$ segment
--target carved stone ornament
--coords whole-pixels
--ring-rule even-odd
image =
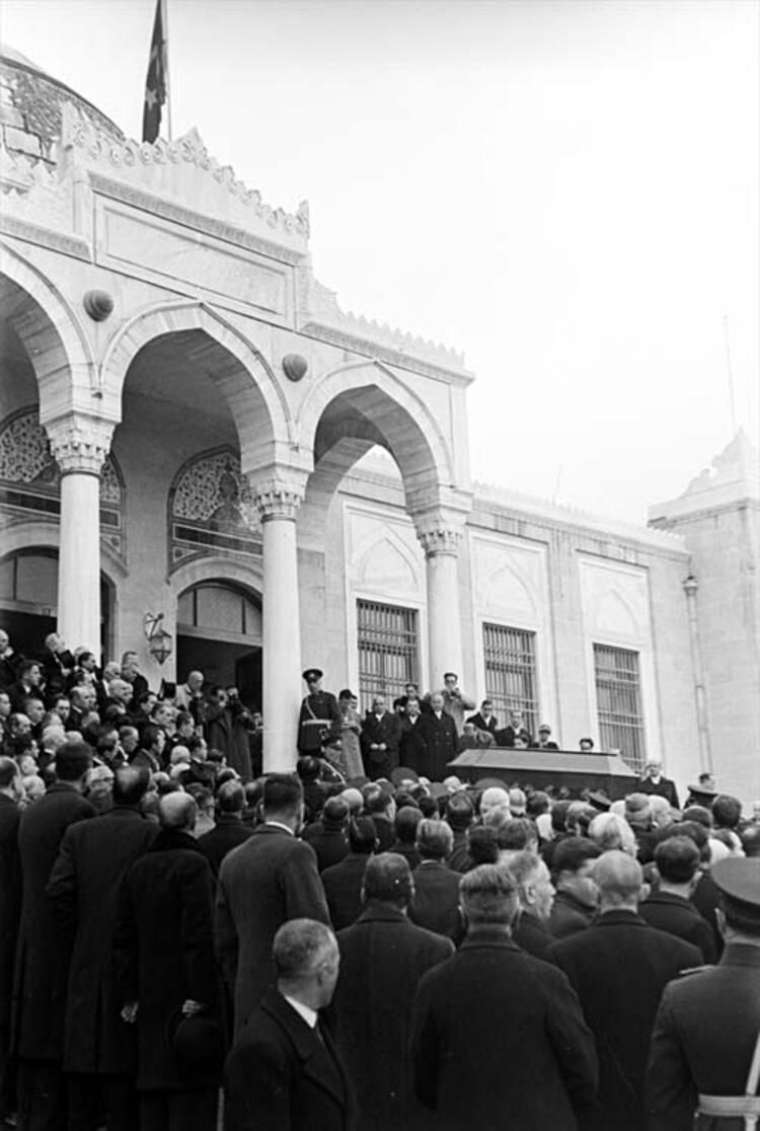
[[[114,307],[114,301],[111,295],[107,291],[95,289],[86,292],[83,299],[83,305],[86,312],[94,321],[99,322],[106,320],[112,312]]]
[[[294,382],[300,381],[306,374],[308,370],[308,361],[299,354],[291,353],[282,358],[282,367],[284,372],[288,379]]]
[[[304,489],[300,482],[281,479],[270,479],[252,484],[253,495],[263,523],[275,519],[288,519],[295,520],[299,508],[304,498]]]
[[[50,449],[60,468],[61,474],[82,473],[100,475],[106,457],[109,452],[114,425],[109,422],[78,416],[74,416],[47,425],[47,431],[50,438]]]
[[[446,554],[458,556],[459,548],[462,538],[462,530],[458,528],[442,526],[431,526],[417,531],[418,538],[427,557],[440,554]]]

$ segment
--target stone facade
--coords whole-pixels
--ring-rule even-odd
[[[234,677],[257,679],[260,670],[269,766],[290,766],[302,664],[324,665],[330,686],[377,687],[384,655],[400,680],[404,661],[425,688],[438,685],[446,669],[458,670],[465,690],[480,700],[504,666],[505,706],[518,668],[533,710],[567,748],[587,733],[602,743],[596,655],[600,646],[634,659],[641,758],[658,754],[682,788],[699,770],[700,735],[688,601],[682,585],[692,569],[688,546],[678,534],[616,524],[513,493],[470,483],[465,392],[472,379],[460,354],[342,311],[334,294],[314,277],[309,250],[309,212],[304,202],[292,213],[271,206],[213,159],[196,133],[146,146],[126,139],[103,116],[27,62],[5,62],[6,103],[39,131],[40,161],[6,136],[0,155],[0,309],[3,321],[0,448],[2,567],[18,554],[58,551],[57,595],[45,605],[71,644],[103,645],[110,657],[136,647],[151,682],[183,676],[182,654],[215,664],[219,642],[244,665]],[[6,449],[36,427],[49,437],[42,468],[58,463],[37,509],[20,503]],[[160,614],[177,647],[162,667],[153,660],[144,631],[146,613]],[[44,129],[18,94],[31,84],[57,104]],[[32,615],[37,607],[27,591],[0,592],[0,612]],[[516,659],[485,656],[503,629],[506,648],[521,647]],[[243,594],[239,615],[223,594]],[[13,441],[15,422],[24,418],[26,433]]]

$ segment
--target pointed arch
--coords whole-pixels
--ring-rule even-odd
[[[347,364],[326,373],[315,380],[299,411],[297,423],[300,445],[313,451],[316,464],[334,442],[350,434],[359,436],[370,426],[372,443],[380,443],[390,451],[399,466],[409,501],[419,492],[454,485],[453,461],[450,448],[437,421],[424,401],[406,385],[388,367],[377,361],[361,361]]]
[[[203,366],[228,405],[238,431],[243,471],[247,472],[280,460],[291,461],[293,426],[284,395],[264,357],[252,342],[234,325],[206,303],[182,300],[152,306],[136,314],[117,331],[108,345],[101,368],[101,387],[105,404],[120,407],[122,394],[129,367],[138,353],[156,339],[181,334],[183,341],[192,346],[193,357]]]
[[[75,408],[92,414],[96,404],[92,399],[95,391],[95,363],[86,332],[75,311],[52,282],[35,266],[4,242],[0,242],[0,303],[7,318],[24,345],[37,380],[41,422],[45,423],[66,408]]]

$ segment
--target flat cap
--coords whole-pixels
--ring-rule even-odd
[[[612,804],[609,798],[601,791],[590,791],[587,798],[589,803],[592,807],[600,812],[606,812],[610,810]]]

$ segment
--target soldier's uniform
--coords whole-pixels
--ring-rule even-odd
[[[751,941],[728,941],[719,965],[700,968],[667,985],[663,995],[652,1036],[647,1082],[648,1130],[658,1131],[745,1131],[744,1113],[760,1115],[757,1075],[751,1084],[753,1099],[745,1096],[753,1060],[760,1062],[760,1053],[756,1054],[760,1032],[760,858],[728,858],[715,864],[711,872],[719,889],[728,925]]]
[[[323,741],[340,737],[342,718],[336,697],[332,693],[317,689],[313,685],[323,678],[323,673],[318,669],[313,668],[305,670],[302,677],[310,688],[310,693],[303,699],[299,717],[298,750],[301,755],[313,754],[317,756],[321,754]]]

